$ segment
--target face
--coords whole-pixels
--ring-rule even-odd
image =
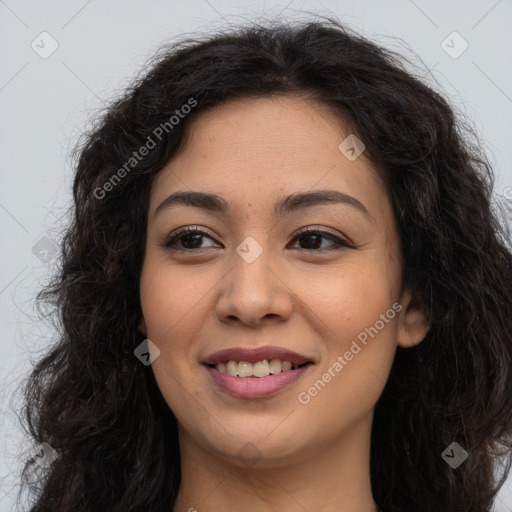
[[[319,104],[292,96],[275,99],[250,99],[230,102],[199,116],[191,125],[185,149],[155,178],[150,196],[145,259],[141,275],[140,295],[143,314],[140,329],[161,351],[151,365],[160,389],[180,426],[180,442],[231,463],[243,464],[243,454],[252,449],[261,466],[277,465],[283,460],[300,462],[313,454],[353,438],[355,432],[369,432],[373,410],[387,380],[397,345],[407,347],[420,342],[426,332],[423,314],[411,307],[408,291],[400,295],[401,272],[399,246],[393,211],[383,184],[363,152],[357,159],[349,158],[338,147],[350,133],[340,121]],[[207,200],[167,199],[177,192],[198,192],[218,196],[219,201]],[[255,372],[266,376],[243,377],[224,373],[223,362],[234,373]],[[288,371],[286,360],[301,366]]]

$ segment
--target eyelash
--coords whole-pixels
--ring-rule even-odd
[[[318,235],[336,243],[334,247],[325,249],[302,249],[309,252],[313,251],[322,253],[349,248],[355,249],[356,246],[328,232],[317,229],[312,229],[305,227],[307,228],[301,228],[295,235],[292,241],[293,243],[302,235],[309,234]],[[197,234],[205,236],[215,241],[208,233],[200,229],[196,226],[189,226],[169,236],[162,246],[165,248],[172,251],[190,253],[201,251],[201,249],[179,249],[172,247],[175,243],[180,241],[184,235]]]

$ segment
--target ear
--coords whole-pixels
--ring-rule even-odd
[[[145,322],[144,317],[142,316],[139,321],[138,326],[139,331],[146,337],[147,337],[147,328]]]
[[[419,344],[425,337],[429,329],[427,317],[419,305],[413,304],[410,291],[406,290],[402,295],[400,302],[402,308],[399,313],[398,322],[397,343],[400,347],[409,348]]]

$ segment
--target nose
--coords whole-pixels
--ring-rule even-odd
[[[233,258],[231,269],[220,283],[220,293],[216,305],[216,312],[219,319],[223,322],[244,324],[253,327],[284,322],[290,318],[293,310],[293,294],[290,284],[286,282],[286,277],[279,269],[278,263],[270,251],[264,251],[253,261],[245,259],[235,252]]]

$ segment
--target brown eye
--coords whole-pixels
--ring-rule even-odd
[[[299,241],[300,246],[296,248],[311,251],[326,252],[345,248],[355,248],[352,244],[341,238],[331,233],[317,229],[303,228],[293,239]],[[170,235],[163,245],[166,248],[173,251],[192,252],[197,252],[202,249],[209,249],[214,245],[203,246],[203,238],[207,238],[213,241],[216,241],[208,233],[194,226],[190,226]],[[329,246],[322,247],[323,240],[328,240],[334,243]]]
[[[171,235],[167,240],[164,245],[167,248],[178,251],[192,251],[205,248],[206,247],[201,247],[202,243],[202,238],[208,238],[213,241],[213,238],[207,233],[194,227],[188,227]],[[174,247],[181,242],[182,247]],[[212,247],[210,245],[206,248]]]
[[[330,233],[324,231],[313,229],[304,229],[293,239],[299,241],[300,245],[299,249],[312,250],[318,250],[321,252],[326,251],[330,251],[353,246],[344,240]],[[322,248],[322,239],[330,240],[335,243],[326,248]]]

